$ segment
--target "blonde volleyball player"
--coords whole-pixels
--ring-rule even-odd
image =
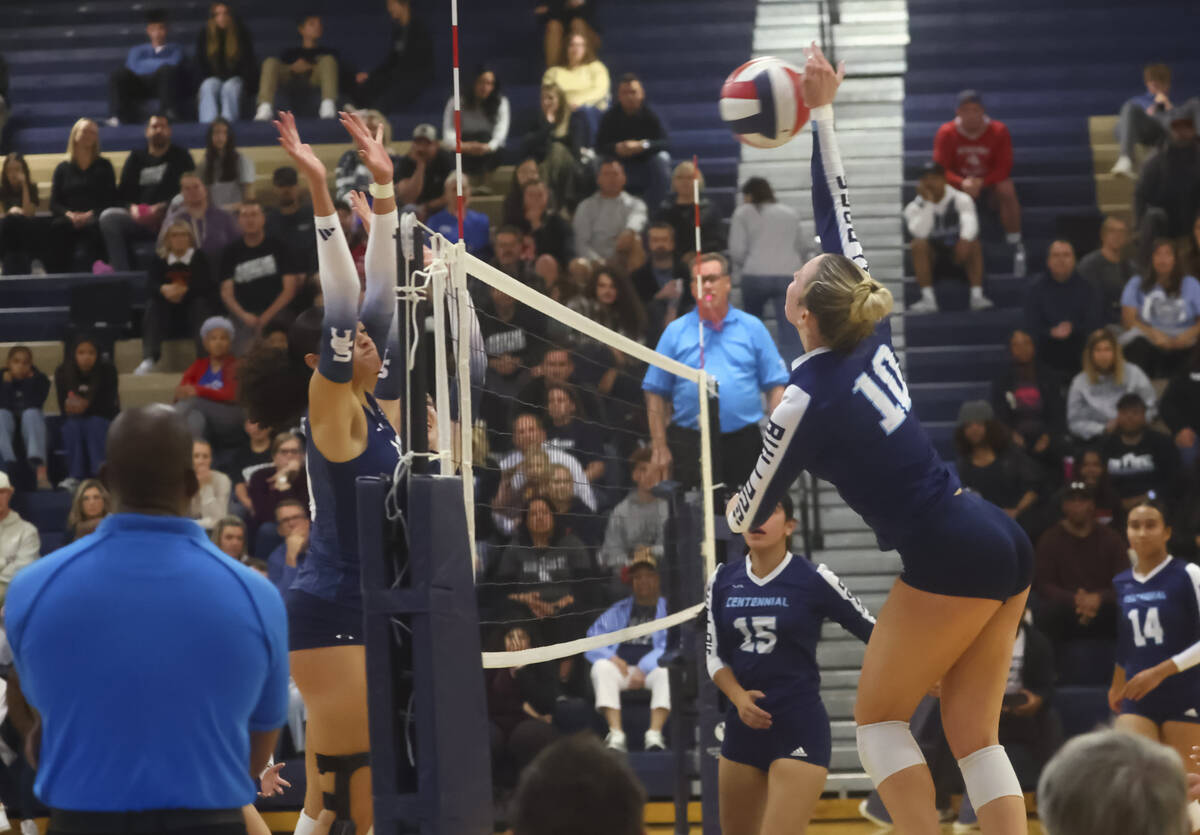
[[[859,753],[897,828],[908,835],[940,834],[932,778],[907,723],[921,699],[938,680],[942,682],[941,710],[944,727],[985,835],[1016,835],[1028,832],[1022,791],[998,737],[999,717],[1013,645],[1032,575],[1033,549],[1024,532],[1002,510],[961,489],[956,476],[940,458],[917,419],[890,338],[891,293],[871,277],[854,226],[834,129],[832,104],[842,78],[813,43],[804,69],[803,88],[813,124],[813,197],[815,217],[825,252],[799,270],[786,293],[787,318],[796,326],[806,351],[794,367],[782,402],[772,413],[754,472],[726,510],[732,531],[744,532],[761,526],[803,469],[830,482],[874,530],[881,544],[898,549],[904,569],[882,608],[865,654],[855,709]]]

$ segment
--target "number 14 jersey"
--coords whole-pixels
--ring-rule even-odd
[[[1120,612],[1116,661],[1129,678],[1168,659],[1174,658],[1182,672],[1171,676],[1144,698],[1142,702],[1167,704],[1195,712],[1200,706],[1200,666],[1191,666],[1189,650],[1200,641],[1200,566],[1169,557],[1148,575],[1138,575],[1132,568],[1121,573],[1113,581]]]

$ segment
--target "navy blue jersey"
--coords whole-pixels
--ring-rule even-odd
[[[727,666],[744,689],[762,691],[766,698],[757,704],[770,712],[805,695],[817,695],[821,679],[815,653],[824,620],[834,620],[866,643],[876,622],[864,606],[825,565],[815,566],[802,558],[789,554],[771,574],[761,579],[752,574],[749,558],[717,567],[707,586],[708,621],[707,664],[710,676]]]
[[[1200,566],[1169,557],[1147,576],[1138,575],[1132,568],[1121,573],[1113,581],[1120,612],[1116,663],[1124,668],[1127,679],[1168,659],[1174,659],[1181,672],[1168,678],[1142,700],[1170,700],[1200,708],[1200,666],[1195,666],[1200,646]],[[1174,700],[1175,693],[1184,698]]]
[[[367,406],[363,407],[367,423],[367,447],[358,457],[345,462],[330,462],[320,452],[310,438],[306,448],[306,465],[312,522],[307,556],[300,566],[293,588],[324,598],[357,605],[361,601],[360,568],[358,549],[356,479],[361,476],[392,476],[402,453],[400,438],[372,395],[367,393]]]
[[[849,355],[821,348],[808,352],[795,363],[783,399],[770,418],[764,437],[764,448],[728,519],[732,531],[742,533],[764,522],[783,495],[804,469],[834,485],[846,502],[873,528],[883,548],[895,547],[913,527],[913,520],[953,495],[961,483],[941,459],[913,413],[910,395],[892,346],[890,325],[886,320]],[[818,120],[814,111],[813,178],[814,213],[824,250],[849,257],[866,270],[867,264],[852,224],[847,190],[830,116]]]

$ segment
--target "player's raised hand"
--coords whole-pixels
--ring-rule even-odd
[[[376,183],[381,185],[393,183],[393,163],[384,141],[384,128],[381,124],[373,135],[364,121],[357,113],[343,111],[339,113],[340,122],[351,136],[357,148],[358,156],[371,173]]]
[[[836,72],[817,44],[814,40],[809,48],[805,49],[806,60],[803,76],[803,91],[805,103],[810,109],[832,103],[845,74],[845,63],[840,62]]]
[[[742,697],[734,704],[737,708],[739,717],[746,726],[752,729],[764,730],[770,728],[772,724],[772,717],[768,712],[756,705],[757,701],[765,698],[765,694],[760,690],[743,691]]]
[[[327,175],[326,168],[309,145],[301,141],[293,114],[287,111],[280,111],[278,119],[273,122],[279,134],[278,140],[284,150],[310,182],[320,181],[323,186]]]

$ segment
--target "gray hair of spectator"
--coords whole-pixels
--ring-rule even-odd
[[[211,541],[219,547],[220,539],[223,532],[226,528],[236,527],[241,529],[244,537],[246,533],[246,527],[245,523],[240,517],[232,515],[227,515],[219,520],[212,530]],[[243,548],[243,554],[245,551],[245,542]]]
[[[299,442],[303,449],[303,439],[296,431],[286,431],[278,432],[273,438],[270,447],[270,454],[272,457],[277,454],[282,445],[288,441],[295,440]]]
[[[383,141],[385,145],[390,146],[393,140],[393,130],[390,121],[382,111],[375,109],[364,109],[359,114],[365,122],[372,119],[377,120],[383,126]]]
[[[644,828],[645,791],[623,757],[605,748],[598,739],[587,734],[578,734],[557,741],[543,750],[523,772],[513,803],[512,827],[514,835],[558,835],[567,831],[577,835],[642,835]]]
[[[756,176],[749,178],[742,187],[741,192],[743,195],[749,197],[752,204],[758,206],[767,203],[774,203],[776,200],[773,190],[769,183],[765,178]]]
[[[205,340],[210,332],[217,329],[224,329],[231,338],[234,336],[235,331],[234,326],[231,320],[224,316],[213,316],[206,319],[202,324],[200,330],[200,334],[201,340]]]
[[[715,262],[719,264],[721,271],[721,276],[728,276],[730,273],[730,267],[728,259],[724,255],[714,252],[700,254],[700,264]]]
[[[1170,748],[1137,735],[1113,730],[1101,730],[1075,737],[1065,744],[1044,769],[1038,785],[1038,812],[1048,835],[1183,835],[1190,830],[1186,814],[1187,790],[1185,774],[1178,754]]]

